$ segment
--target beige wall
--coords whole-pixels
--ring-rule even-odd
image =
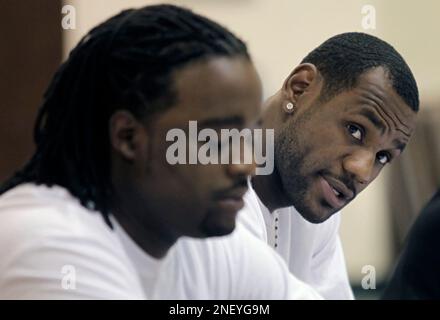
[[[186,6],[227,26],[247,42],[264,83],[265,96],[269,95],[278,89],[284,79],[304,55],[329,37],[338,33],[350,31],[363,31],[361,24],[361,7],[366,4],[375,5],[377,16],[377,29],[369,32],[390,42],[403,54],[413,69],[420,86],[423,101],[440,101],[438,90],[440,86],[440,42],[438,35],[440,28],[440,1],[369,1],[347,0],[330,1],[262,0],[183,0],[167,2]],[[344,211],[341,233],[351,279],[356,284],[360,284],[362,265],[375,265],[378,278],[384,278],[392,265],[394,257],[391,241],[392,236],[386,194],[385,177],[383,176],[376,181],[351,204]],[[74,5],[77,11],[77,29],[65,31],[65,53],[94,25],[124,8],[160,2],[158,1],[123,0],[72,0],[64,2]]]
[[[437,107],[440,107],[440,17],[440,1],[433,0],[417,1],[406,0],[402,1],[394,0],[386,0],[386,4],[383,8],[384,14],[383,35],[385,40],[391,41],[406,59],[408,63],[412,68],[417,80],[420,89],[422,102],[437,102]]]

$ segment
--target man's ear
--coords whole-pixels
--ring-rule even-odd
[[[308,63],[303,63],[296,67],[288,77],[285,81],[283,85],[283,92],[286,99],[287,100],[295,105],[296,105],[299,99],[310,87],[318,78],[318,71],[315,65]]]
[[[111,117],[109,123],[109,130],[110,142],[113,150],[125,160],[130,161],[134,161],[139,153],[146,145],[147,133],[142,123],[133,116],[130,112],[123,110],[117,110]]]

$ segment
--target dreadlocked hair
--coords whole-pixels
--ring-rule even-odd
[[[100,212],[108,225],[112,227],[109,219],[110,201],[113,192],[110,168],[110,144],[108,130],[108,123],[111,116],[117,109],[126,109],[138,118],[143,118],[172,106],[176,98],[172,85],[172,73],[190,62],[213,57],[225,57],[241,56],[250,60],[246,45],[229,31],[215,22],[183,8],[171,5],[156,5],[135,9],[125,10],[94,28],[81,40],[55,74],[44,96],[43,104],[39,110],[34,129],[35,152],[28,163],[1,186],[0,194],[20,184],[30,182],[49,186],[56,185],[64,187],[86,207]]]

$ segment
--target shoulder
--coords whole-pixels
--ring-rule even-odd
[[[420,214],[417,218],[414,224],[413,233],[417,233],[417,238],[424,240],[435,240],[430,238],[435,238],[440,239],[440,189],[437,192],[424,208]]]
[[[440,277],[438,271],[440,267],[440,258],[438,254],[440,241],[440,191],[439,189],[417,218],[407,237],[404,248],[397,265],[386,289],[383,298],[388,299],[436,299],[440,298]]]
[[[126,281],[131,278],[127,260],[118,239],[104,223],[98,213],[93,213],[79,205],[64,189],[58,188],[53,189],[41,186],[29,185],[22,185],[11,190],[0,197],[0,256],[0,288],[1,296],[19,298],[48,298],[61,297],[72,298],[79,297],[86,298],[127,297],[128,291],[121,289],[127,286]],[[68,270],[75,270],[77,287],[75,291],[68,292],[62,289],[62,280]]]
[[[4,223],[0,224],[0,244],[5,244],[12,240],[14,245],[23,245],[30,241],[32,243],[39,243],[51,240],[58,240],[70,238],[92,238],[109,240],[112,236],[110,228],[105,225],[99,213],[90,211],[85,208],[63,188],[57,187],[50,188],[43,186],[38,186],[30,184],[26,184],[17,187],[0,196],[0,218]],[[72,245],[78,244],[78,242],[72,241]]]
[[[439,249],[440,239],[440,189],[424,208],[416,220],[410,231],[406,241],[406,245],[403,256],[407,259],[406,263],[416,266],[420,266],[422,265],[427,269],[432,267],[437,268],[440,266],[440,258],[437,253]],[[424,264],[419,263],[424,260]]]

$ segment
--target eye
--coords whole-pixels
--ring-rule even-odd
[[[358,126],[352,124],[348,124],[347,127],[348,130],[351,136],[352,136],[356,139],[360,141],[362,141],[363,137],[363,130]]]
[[[381,163],[383,165],[387,164],[391,159],[390,155],[385,152],[381,152],[377,154],[377,158],[380,164]]]

